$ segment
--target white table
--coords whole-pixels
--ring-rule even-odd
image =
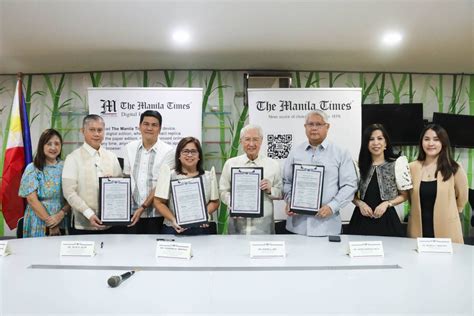
[[[270,315],[326,314],[333,313],[352,315],[385,314],[400,315],[473,315],[474,247],[454,244],[454,254],[420,254],[415,251],[416,243],[415,239],[359,236],[342,236],[342,243],[329,243],[326,238],[290,235],[256,236],[216,236],[174,237],[178,241],[192,243],[194,257],[190,260],[182,259],[155,258],[156,238],[169,236],[147,235],[107,235],[103,236],[71,236],[9,240],[13,254],[0,259],[0,315],[23,314],[46,315],[53,314],[183,314],[187,313],[225,315],[223,314],[244,315],[266,313]],[[285,240],[287,252],[287,258],[249,259],[249,244],[250,240]],[[104,248],[98,249],[96,257],[59,257],[61,240],[92,240],[104,243]],[[346,255],[349,241],[383,240],[385,258],[351,258]],[[106,281],[112,275],[120,275],[129,268],[143,268],[117,288],[109,288]]]

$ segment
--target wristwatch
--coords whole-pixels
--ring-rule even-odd
[[[140,206],[144,209],[148,208],[149,207],[144,204],[143,204]]]

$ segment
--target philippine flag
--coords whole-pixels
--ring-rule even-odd
[[[25,209],[25,203],[24,199],[18,196],[18,192],[23,171],[26,165],[32,161],[32,157],[31,138],[27,112],[22,90],[22,83],[20,78],[17,83],[14,97],[9,121],[7,145],[6,147],[0,196],[2,201],[2,209],[3,215],[7,224],[10,229],[16,228],[18,219],[22,217]]]

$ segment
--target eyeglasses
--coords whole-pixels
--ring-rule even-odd
[[[310,123],[306,123],[305,125],[306,127],[319,129],[327,125],[327,123],[316,123],[312,122]]]
[[[194,156],[198,155],[199,152],[196,150],[188,150],[186,149],[181,151],[181,155],[186,156]]]

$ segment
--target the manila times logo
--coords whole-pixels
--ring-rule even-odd
[[[116,116],[117,114],[117,109],[116,100],[106,100],[102,99],[100,100],[101,104],[101,112],[99,112],[103,115],[110,116]]]

